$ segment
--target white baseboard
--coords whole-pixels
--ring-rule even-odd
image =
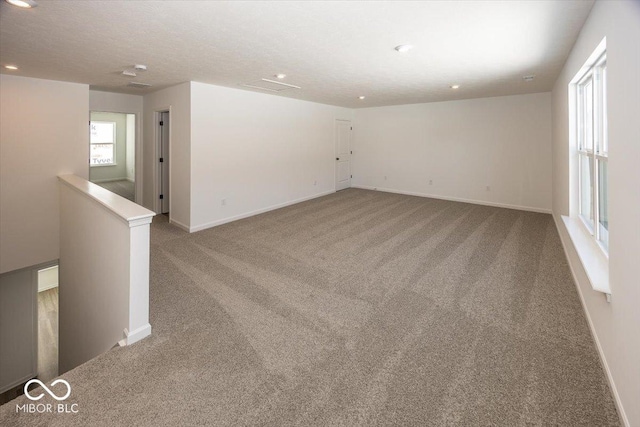
[[[130,333],[126,327],[124,331],[125,338],[119,342],[119,346],[125,346],[130,345],[143,339],[151,335],[151,325],[148,323],[140,327]]]
[[[352,188],[356,188],[400,194],[445,200],[459,202],[474,204],[497,207],[534,212],[541,213],[550,214],[553,212],[549,209],[539,208],[526,206],[506,204],[502,203],[470,199],[437,195],[415,192],[384,188],[360,185],[352,185]]]
[[[573,245],[563,222],[554,213],[553,218],[563,247],[564,253],[572,275],[581,303],[586,318],[588,322],[589,328],[597,349],[600,360],[614,398],[614,401],[619,414],[620,420],[625,427],[631,427],[626,415],[609,366],[589,312],[575,271],[574,264],[569,256],[568,245]],[[576,251],[576,259],[578,256]]]
[[[119,181],[127,180],[127,178],[126,177],[123,177],[119,178],[112,178],[95,180],[91,180],[91,182],[98,184],[99,183],[103,183]]]
[[[189,227],[182,223],[176,220],[170,218],[169,223],[174,225],[183,230],[187,232],[191,232]]]
[[[334,189],[302,198],[286,202],[238,215],[191,227],[190,226],[189,232],[195,232],[221,225],[227,223],[253,216],[263,213],[278,209],[299,203],[331,194],[335,193]]]

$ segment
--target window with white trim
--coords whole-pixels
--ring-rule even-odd
[[[608,234],[609,227],[608,204],[608,151],[607,106],[606,102],[607,94],[607,78],[606,51],[583,73],[576,82],[576,129],[578,160],[578,214],[587,229],[604,251],[608,252]]]
[[[94,121],[90,121],[90,167],[101,166],[111,166],[116,165],[115,151],[116,151],[116,122]]]

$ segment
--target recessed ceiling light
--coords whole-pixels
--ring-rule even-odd
[[[452,89],[456,89],[460,88],[460,85],[454,84],[455,85],[451,85],[450,88]]]
[[[276,74],[275,77],[279,79],[284,79],[286,76],[286,74],[278,73],[280,74]]]
[[[413,45],[406,44],[404,45],[399,45],[394,48],[397,51],[401,53],[405,53],[412,49],[413,49]]]
[[[15,6],[23,8],[32,8],[37,7],[37,2],[34,0],[4,0],[8,3]]]
[[[5,65],[4,68],[11,70],[18,70],[18,67],[14,65]]]
[[[526,82],[530,82],[534,80],[535,76],[536,75],[525,75],[527,76],[523,76],[523,80]]]
[[[359,96],[358,99],[363,100],[365,99],[365,96]]]

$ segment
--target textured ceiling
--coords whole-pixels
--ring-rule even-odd
[[[39,7],[28,10],[13,7],[3,1],[0,6],[0,60],[2,64],[17,64],[21,69],[11,72],[2,67],[2,72],[32,77],[86,83],[96,90],[141,94],[186,81],[195,81],[249,90],[241,85],[282,73],[288,76],[282,81],[302,88],[283,91],[277,95],[348,107],[365,107],[542,92],[550,90],[592,6],[594,1],[466,1],[394,2],[230,2],[189,1],[38,1]],[[134,64],[146,64],[149,70],[133,78],[122,76],[121,72]],[[126,87],[131,80],[154,84],[149,90]],[[407,54],[399,54],[393,48],[400,44],[412,44],[416,47]],[[522,75],[536,74],[534,82],[523,82]],[[450,90],[450,84],[461,84],[460,90]]]

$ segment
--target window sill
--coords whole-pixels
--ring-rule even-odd
[[[562,220],[571,239],[592,287],[596,291],[604,293],[609,297],[611,293],[609,281],[609,265],[607,257],[590,234],[588,234],[579,218],[573,218],[562,215]]]

